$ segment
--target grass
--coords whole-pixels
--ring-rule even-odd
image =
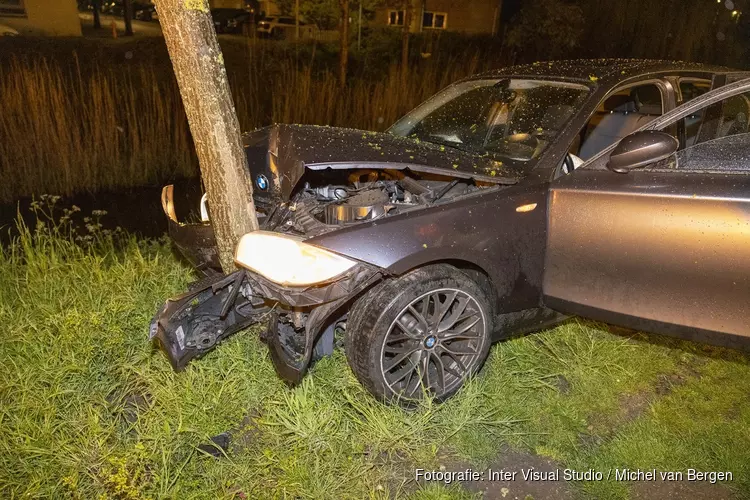
[[[604,470],[611,467],[732,470],[735,480],[726,485],[740,498],[750,490],[750,362],[742,353],[652,336],[614,334],[604,325],[575,320],[545,332],[495,345],[483,373],[449,402],[408,412],[378,404],[358,385],[340,352],[318,363],[300,387],[288,389],[276,376],[255,329],[237,335],[182,373],[174,374],[164,357],[146,342],[147,324],[161,300],[184,289],[192,272],[175,259],[165,241],[144,241],[101,231],[93,221],[90,234],[74,245],[67,227],[51,224],[21,232],[21,237],[0,255],[0,313],[5,327],[0,342],[0,489],[3,497],[92,498],[472,498],[460,484],[414,484],[414,470],[468,462],[476,468],[487,466],[507,447],[552,458],[564,467]],[[635,485],[604,481],[575,484],[575,494],[582,497],[627,498]],[[210,437],[231,430],[233,444],[227,456],[216,460],[196,448]]]
[[[2,41],[0,48],[0,94],[2,98],[0,125],[0,203],[12,202],[21,197],[49,193],[68,195],[83,191],[95,192],[162,183],[198,174],[197,163],[187,121],[162,38],[131,43],[108,43],[74,40]],[[273,123],[303,123],[383,130],[403,114],[451,82],[499,63],[474,45],[443,50],[426,59],[417,56],[406,80],[393,60],[364,63],[375,54],[363,53],[359,71],[354,63],[349,85],[342,89],[338,84],[329,46],[307,45],[297,48],[291,45],[224,40],[223,48],[241,129],[246,131]]]

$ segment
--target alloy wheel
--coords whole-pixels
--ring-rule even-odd
[[[487,338],[485,314],[476,298],[461,290],[449,288],[442,288],[425,293],[411,302],[400,312],[390,326],[381,349],[381,371],[385,381],[394,393],[408,399],[418,399],[423,393],[436,398],[453,390],[477,369]]]

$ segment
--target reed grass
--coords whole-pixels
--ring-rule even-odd
[[[129,54],[139,62],[117,62],[100,57],[48,55],[42,54],[6,55],[0,63],[0,170],[0,202],[10,202],[22,197],[47,193],[67,195],[83,191],[93,192],[156,184],[198,174],[197,160],[175,79],[168,61],[159,57],[139,57],[139,52]],[[303,123],[383,130],[410,109],[451,82],[488,67],[475,48],[416,61],[405,76],[395,63],[384,68],[375,75],[353,75],[345,89],[338,86],[335,69],[321,62],[325,56],[323,49],[307,48],[310,57],[260,44],[238,44],[226,51],[234,60],[228,62],[230,82],[243,131],[275,123]]]

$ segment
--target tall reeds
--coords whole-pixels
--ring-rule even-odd
[[[139,63],[117,64],[96,59],[31,56],[5,58],[0,69],[0,202],[11,202],[20,197],[48,193],[68,195],[79,191],[97,191],[156,184],[197,174],[197,163],[187,122],[171,67],[152,58]],[[461,54],[419,61],[410,69],[406,80],[397,64],[386,68],[376,77],[353,76],[344,90],[338,86],[335,70],[316,67],[314,49],[308,62],[291,56],[279,59],[277,50],[272,61],[262,47],[248,46],[240,61],[230,65],[230,81],[241,126],[245,131],[272,123],[303,123],[383,130],[408,110],[451,82],[485,68],[477,54]]]

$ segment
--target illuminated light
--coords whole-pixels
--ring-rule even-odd
[[[207,193],[204,193],[201,198],[200,203],[200,207],[201,221],[204,222],[209,222],[209,218],[207,206]]]
[[[532,211],[537,207],[537,203],[530,203],[532,204],[528,204],[522,205],[516,208],[516,212],[523,213]]]
[[[237,246],[235,254],[235,263],[257,273],[277,284],[292,286],[306,286],[326,282],[342,274],[354,266],[355,262],[339,255],[303,242],[302,238],[266,231],[254,231],[243,236]]]
[[[163,210],[172,221],[177,222],[177,218],[175,212],[173,201],[173,194],[174,186],[170,184],[163,187],[161,195],[161,202]]]

